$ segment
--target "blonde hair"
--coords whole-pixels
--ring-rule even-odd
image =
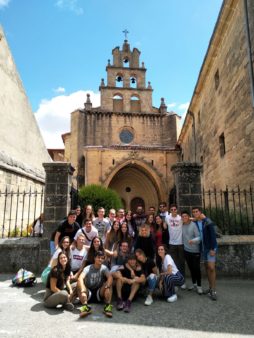
[[[142,224],[139,229],[139,236],[143,237],[142,236],[141,234],[142,230],[142,229],[146,228],[147,232],[147,237],[151,236],[150,235],[150,225],[146,224]]]

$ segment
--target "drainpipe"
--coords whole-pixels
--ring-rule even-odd
[[[193,128],[194,144],[194,154],[195,162],[197,162],[196,155],[197,155],[196,152],[196,134],[195,121],[195,117],[193,112],[189,111],[188,112],[192,118],[193,122],[192,128]]]
[[[247,43],[247,47],[249,63],[250,82],[251,87],[252,101],[252,105],[254,108],[254,74],[252,58],[252,49],[250,33],[249,19],[248,10],[248,0],[243,0],[244,6],[244,16],[246,33]]]

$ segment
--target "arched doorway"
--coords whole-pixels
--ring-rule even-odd
[[[158,190],[154,181],[148,172],[147,172],[138,166],[130,163],[122,168],[114,175],[109,184],[108,187],[114,190],[118,193],[122,200],[124,200],[126,204],[126,209],[136,210],[136,205],[139,204],[143,205],[147,209],[151,206],[158,207],[159,196],[158,195]]]

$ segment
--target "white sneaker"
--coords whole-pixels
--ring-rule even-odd
[[[192,284],[188,286],[188,290],[190,291],[197,288],[197,284]]]
[[[167,302],[171,302],[170,303],[177,301],[177,295],[175,294],[171,296],[172,297],[167,298]]]
[[[201,286],[197,286],[197,292],[199,295],[203,294],[203,290]]]
[[[186,285],[185,282],[182,286],[181,284],[181,289],[184,290],[188,287]]]
[[[144,303],[144,304],[148,306],[152,304],[153,303],[153,299],[151,295],[148,295]]]

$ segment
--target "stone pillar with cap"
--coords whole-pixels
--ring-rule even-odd
[[[201,173],[202,165],[198,163],[183,162],[179,162],[172,166],[171,169],[173,173],[175,182],[176,190],[176,199],[179,211],[187,210],[191,213],[192,207],[197,207],[202,208],[202,196],[201,177]]]
[[[165,103],[164,98],[161,98],[161,103],[159,109],[161,114],[168,112],[167,111],[167,107]]]
[[[44,215],[43,230],[44,230],[42,239],[40,243],[41,246],[40,251],[40,266],[42,270],[47,265],[50,257],[49,250],[49,242],[52,234],[56,229],[61,220],[66,217],[71,207],[71,180],[74,170],[70,163],[60,162],[53,162],[49,163],[42,163],[46,173],[45,189],[44,204]]]
[[[92,109],[92,103],[90,99],[90,95],[88,92],[87,97],[87,99],[84,105],[85,106],[85,110],[89,110],[88,111]]]

